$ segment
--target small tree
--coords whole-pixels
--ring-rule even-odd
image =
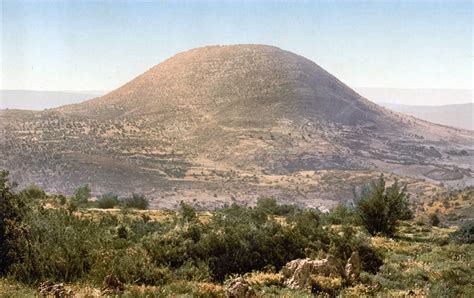
[[[23,220],[27,216],[29,209],[27,202],[21,194],[15,193],[13,189],[16,187],[16,183],[11,183],[8,179],[9,172],[5,170],[0,170],[0,275],[5,274],[12,264],[21,260],[22,258],[22,250],[24,247],[26,229],[23,224]]]
[[[78,204],[87,204],[88,200],[91,196],[91,190],[88,184],[84,185],[85,186],[80,187],[76,190],[74,198]]]
[[[382,174],[379,179],[366,186],[358,195],[355,191],[355,207],[358,217],[363,225],[368,231],[372,235],[379,233],[389,236],[393,236],[396,230],[399,220],[408,219],[412,216],[408,200],[409,196],[405,187],[401,187],[396,179],[394,184],[385,188],[385,179]]]
[[[114,208],[119,202],[118,197],[116,194],[112,193],[107,193],[100,196],[100,197],[97,202],[98,204],[98,208],[107,209]]]
[[[180,212],[179,212],[181,217],[184,222],[192,222],[197,220],[197,214],[196,210],[192,206],[188,204],[183,201],[181,201],[180,204]]]
[[[149,203],[145,196],[137,194],[132,194],[132,196],[124,199],[123,202],[126,208],[132,208],[144,210],[148,208]]]
[[[46,197],[46,195],[43,189],[42,189],[38,186],[34,184],[31,185],[23,190],[22,193],[26,199],[40,200]]]
[[[430,224],[433,226],[437,226],[435,227],[439,226],[440,222],[440,219],[437,213],[436,212],[434,213],[429,214],[429,218]]]

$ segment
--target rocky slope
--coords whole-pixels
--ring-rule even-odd
[[[37,180],[47,189],[69,193],[80,184],[89,183],[97,192],[114,191],[119,193],[142,192],[155,199],[155,206],[171,206],[181,199],[195,199],[209,205],[241,199],[245,200],[266,194],[307,205],[332,205],[334,201],[349,197],[351,187],[364,177],[383,171],[411,177],[413,185],[423,183],[419,178],[455,185],[473,184],[472,169],[474,152],[472,132],[436,125],[384,109],[362,97],[313,62],[295,54],[274,47],[257,45],[204,47],[179,54],[157,65],[113,92],[82,103],[39,112],[12,110],[2,111],[0,116],[2,161],[0,166],[10,169],[14,178],[24,186]],[[418,187],[420,193],[427,189]]]

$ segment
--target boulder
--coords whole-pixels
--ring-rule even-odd
[[[334,276],[338,276],[345,277],[344,269],[337,259],[330,255],[328,255],[325,259],[321,260],[301,259],[294,260],[288,263],[283,267],[282,272],[284,279],[284,284],[288,287],[294,289],[301,289],[306,288],[311,285],[311,275]]]
[[[227,288],[227,293],[229,297],[234,298],[243,298],[256,297],[256,293],[255,292],[247,281],[240,277],[239,277],[230,282],[230,283]]]
[[[345,273],[348,283],[352,283],[358,279],[361,271],[362,263],[361,265],[361,260],[358,252],[354,251],[351,255],[351,257],[349,258],[345,268]]]

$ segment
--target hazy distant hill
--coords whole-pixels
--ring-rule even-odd
[[[435,106],[456,104],[473,103],[473,90],[463,89],[411,89],[389,88],[362,88],[356,87],[355,91],[374,102],[381,103],[390,103],[406,105]]]
[[[17,90],[0,90],[0,109],[17,109],[40,110],[49,108],[53,108],[67,104],[71,104],[76,103],[99,96],[104,94],[106,92],[98,91],[72,92],[50,91]]]
[[[169,207],[184,199],[195,199],[204,205],[216,205],[239,200],[250,200],[260,195],[273,195],[280,199],[311,206],[336,204],[334,200],[352,197],[352,186],[382,171],[412,177],[410,189],[417,189],[420,195],[428,195],[433,186],[418,178],[458,185],[473,184],[472,171],[474,153],[472,132],[437,125],[388,110],[365,99],[312,61],[276,47],[257,45],[203,47],[178,54],[154,67],[116,90],[95,99],[46,111],[1,111],[0,166],[10,169],[13,177],[23,185],[35,182],[49,190],[71,193],[78,186],[87,183],[97,192],[113,191],[120,193],[141,192],[154,199],[153,206]]]
[[[389,103],[380,103],[384,106],[392,110],[416,117],[425,120],[435,123],[456,127],[466,129],[474,130],[474,104],[471,103],[439,106],[418,106],[404,105]]]

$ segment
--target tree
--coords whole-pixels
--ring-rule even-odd
[[[25,197],[31,199],[37,200],[42,199],[46,197],[46,195],[43,189],[42,189],[38,186],[34,184],[31,185],[23,190],[22,192]]]
[[[145,196],[137,194],[132,194],[132,196],[124,199],[123,201],[126,208],[133,208],[138,209],[145,210],[148,208],[149,204],[148,200],[145,197]]]
[[[383,173],[378,180],[363,188],[359,194],[355,191],[355,206],[356,212],[360,221],[370,234],[374,235],[378,233],[384,234],[388,236],[393,236],[400,220],[409,219],[412,215],[408,200],[409,196],[405,187],[401,188],[397,180],[390,186],[386,188]]]
[[[8,171],[4,170],[0,170],[0,275],[6,273],[11,264],[21,259],[21,253],[24,241],[23,241],[25,230],[22,224],[23,220],[26,216],[28,211],[28,206],[23,196],[13,191],[13,189],[16,185],[8,180]]]
[[[119,196],[113,193],[107,193],[100,196],[100,197],[97,202],[98,204],[98,208],[107,209],[114,208],[119,202],[118,197]]]
[[[435,227],[439,226],[440,222],[440,219],[437,213],[436,212],[434,213],[429,214],[429,218],[430,224],[433,226],[437,226]]]
[[[82,204],[86,204],[91,196],[91,190],[88,184],[78,188],[75,193],[75,199],[77,203]]]
[[[197,214],[196,210],[192,206],[188,204],[183,201],[181,201],[180,204],[180,213],[181,217],[184,222],[193,222],[197,220]]]

